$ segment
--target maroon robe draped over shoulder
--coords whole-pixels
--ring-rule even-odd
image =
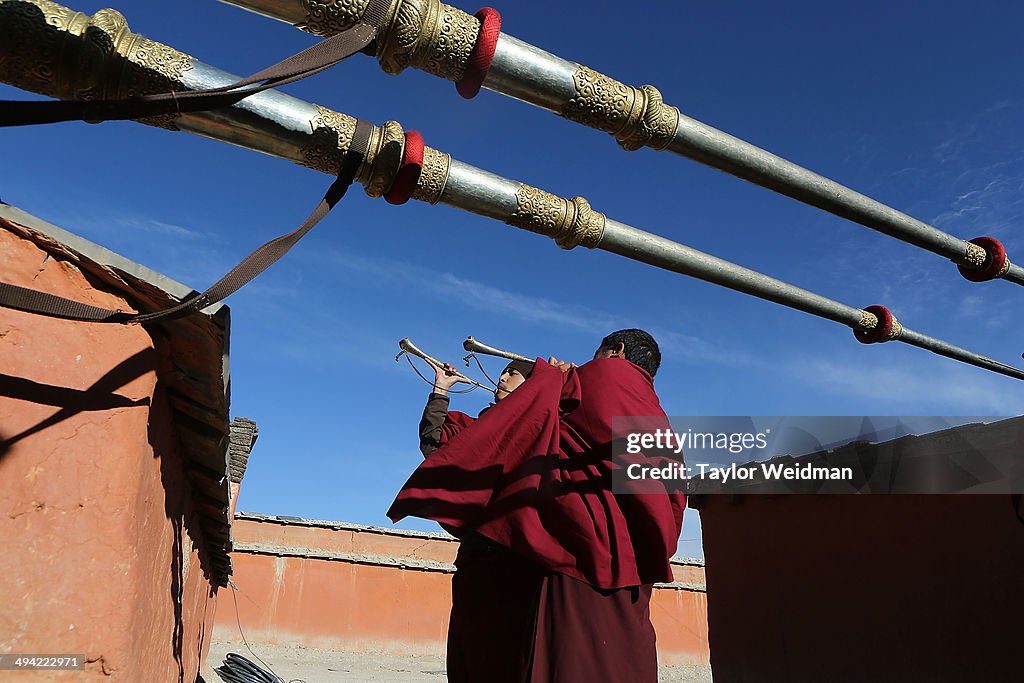
[[[475,422],[475,418],[463,413],[456,411],[449,411],[442,426],[440,438],[440,443],[443,445],[447,443],[464,429]]]
[[[650,416],[669,426],[648,373],[622,358],[597,359],[565,373],[538,358],[532,377],[427,458],[405,484],[387,514],[395,522],[409,515],[434,520],[459,531],[474,531],[510,549],[516,555],[600,589],[611,589],[673,580],[669,562],[678,541],[685,502],[683,494],[614,495],[611,490],[612,471],[623,466],[612,461],[612,419],[619,416]]]

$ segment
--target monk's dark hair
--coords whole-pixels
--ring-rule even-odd
[[[616,350],[621,342],[623,346],[626,359],[647,371],[653,377],[659,368],[661,360],[661,354],[657,343],[651,335],[645,331],[638,329],[626,329],[611,333],[604,338],[599,346],[599,350]]]

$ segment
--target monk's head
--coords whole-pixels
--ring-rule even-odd
[[[650,334],[640,329],[627,329],[614,332],[604,338],[594,355],[594,359],[603,358],[624,358],[645,370],[653,377],[660,366],[661,356],[658,344]]]
[[[500,375],[498,384],[494,395],[495,401],[499,401],[506,397],[529,377],[533,370],[534,363],[525,361],[512,361],[505,368]]]

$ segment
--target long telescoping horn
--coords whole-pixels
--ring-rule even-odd
[[[376,43],[376,54],[384,71],[393,75],[410,66],[458,83],[459,92],[469,98],[481,87],[542,108],[580,124],[612,134],[627,152],[645,147],[673,152],[929,251],[956,263],[966,278],[975,282],[1000,278],[1024,286],[1024,267],[1010,262],[1002,245],[988,236],[965,241],[752,144],[685,115],[663,101],[661,93],[653,86],[633,87],[501,32],[500,14],[489,8],[472,16],[439,0],[392,0],[387,20]],[[364,15],[364,2],[311,3],[307,0],[221,0],[322,36],[331,36],[355,24]],[[485,69],[476,64],[482,54],[489,55]],[[472,82],[472,95],[463,89]]]
[[[850,329],[865,343],[898,341],[1005,376],[1024,380],[1024,371],[906,327],[882,307],[857,308],[606,217],[581,196],[568,199],[479,169],[420,143],[408,146],[414,163],[407,164],[406,134],[399,122],[391,121],[373,128],[370,145],[356,177],[371,197],[385,196],[389,203],[401,203],[410,198],[433,204],[442,203],[554,239],[563,249],[586,246],[708,282],[841,324]],[[112,10],[101,10],[90,18],[49,0],[0,0],[0,13],[12,13],[18,21],[0,21],[0,81],[51,97],[74,98],[84,92],[104,94],[109,100],[136,94],[219,87],[238,82],[238,78],[167,46],[130,33],[124,17]],[[271,90],[252,95],[234,106],[211,112],[190,112],[145,119],[142,123],[194,133],[290,160],[336,177],[351,143],[357,121],[350,116]],[[396,183],[400,170],[416,167],[409,183]],[[101,33],[110,50],[96,50]],[[45,69],[22,68],[26,65],[45,64]]]
[[[477,353],[487,355],[494,356],[516,361],[534,362],[534,360],[523,355],[512,352],[499,349],[483,343],[477,340],[470,335],[463,343],[464,349],[471,354]]]
[[[432,366],[439,369],[443,369],[445,363],[442,362],[420,350],[409,338],[405,338],[399,341],[399,346],[401,351],[396,357],[396,361],[404,354],[409,354],[418,357],[422,359]],[[464,380],[475,386],[486,390],[490,392],[494,392],[494,387],[489,387],[465,376],[460,374]]]

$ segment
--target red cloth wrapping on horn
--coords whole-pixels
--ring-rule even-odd
[[[872,330],[854,330],[855,338],[863,344],[882,343],[890,341],[894,322],[894,316],[885,306],[879,305],[873,305],[863,308],[867,312],[876,315],[878,319],[877,325]]]
[[[457,92],[465,99],[472,99],[477,95],[489,71],[495,54],[497,43],[501,33],[501,15],[495,8],[486,7],[479,10],[475,16],[480,20],[481,24],[478,36],[470,55],[463,78],[456,85]]]
[[[405,143],[402,163],[389,190],[384,196],[385,200],[392,205],[400,205],[406,203],[411,197],[421,174],[425,148],[424,139],[419,132],[412,130],[405,132]]]
[[[659,493],[640,495],[614,495],[611,489],[611,472],[624,466],[612,460],[612,419],[618,416],[651,416],[660,428],[670,426],[654,391],[650,374],[624,359],[598,359],[564,373],[539,358],[531,378],[427,458],[406,483],[387,513],[394,522],[411,515],[437,521],[458,532],[473,530],[544,567],[584,581],[599,588],[608,589],[673,580],[669,560],[676,548],[686,501],[682,493],[666,493],[659,483]]]

